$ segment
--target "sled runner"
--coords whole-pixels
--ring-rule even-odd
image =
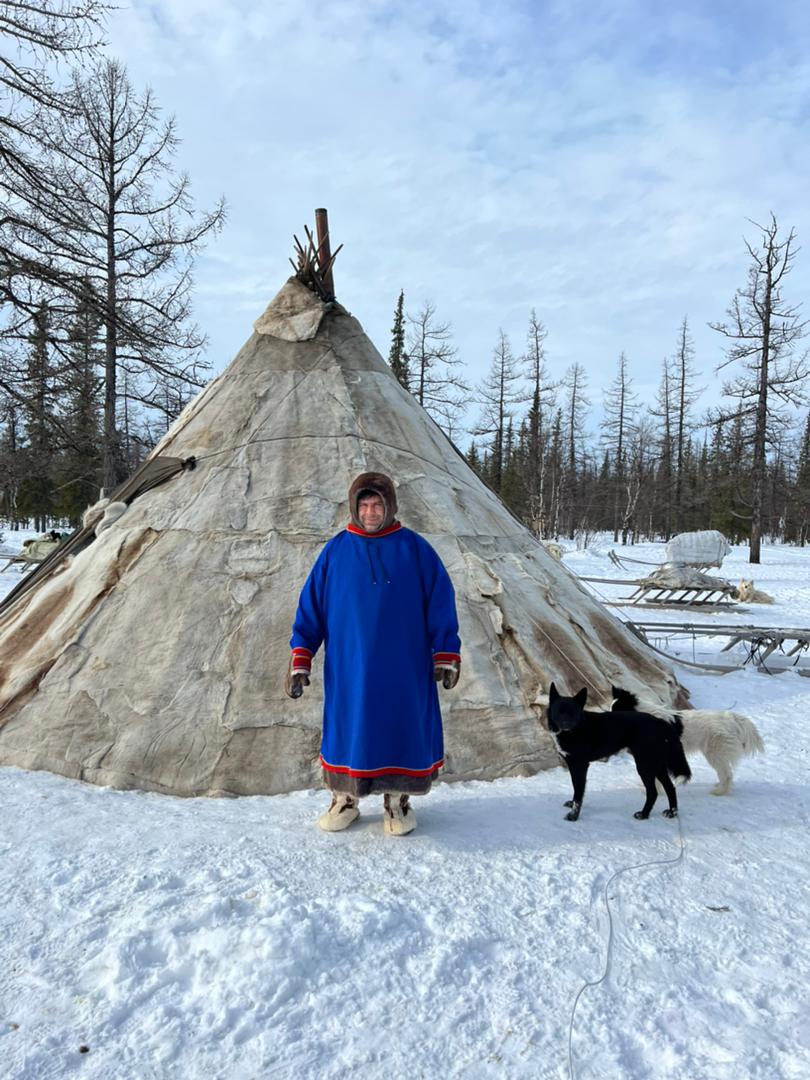
[[[785,670],[794,670],[803,675],[810,675],[810,628],[791,628],[742,625],[703,625],[686,623],[652,622],[625,620],[625,626],[649,646],[672,660],[698,667],[707,667],[719,672],[731,672],[749,665],[759,671],[772,674]],[[741,644],[745,650],[740,660],[734,664],[731,654],[725,659],[713,660],[717,653],[712,653],[712,663],[698,663],[695,642],[701,637],[729,637],[719,655],[728,654]],[[692,661],[672,653],[671,639],[678,637],[692,637]]]

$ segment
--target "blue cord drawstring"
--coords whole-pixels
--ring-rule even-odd
[[[362,541],[366,549],[370,572],[372,580],[372,584],[377,585],[376,575],[374,570],[372,557],[371,555],[370,548],[367,542]]]
[[[387,570],[385,566],[382,554],[382,549],[378,547],[378,552],[379,560],[383,576],[387,584],[391,583]]]
[[[370,541],[364,540],[363,542],[366,548],[372,584],[377,585],[378,581],[371,550],[372,545]],[[382,557],[382,552],[378,550],[378,556],[382,577],[386,584],[391,584],[390,579]]]

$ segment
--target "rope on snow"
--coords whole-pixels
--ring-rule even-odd
[[[603,973],[597,979],[584,982],[575,996],[570,1017],[568,1037],[568,1066],[569,1080],[574,1080],[575,1076],[572,1045],[575,1016],[579,1000],[586,989],[599,986],[604,983],[609,972],[614,936],[614,922],[608,891],[611,885],[618,877],[627,872],[658,866],[674,866],[683,860],[685,853],[683,830],[679,813],[678,819],[679,841],[680,851],[674,859],[661,859],[647,861],[623,867],[614,872],[606,882],[603,892],[604,901],[608,916],[609,925]]]

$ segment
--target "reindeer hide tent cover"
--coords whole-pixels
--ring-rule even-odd
[[[587,684],[592,700],[607,703],[611,683],[656,693],[664,705],[683,703],[681,688],[655,655],[600,606],[483,484],[413,397],[400,386],[355,319],[337,303],[324,303],[296,278],[290,278],[255,325],[255,332],[227,369],[191,402],[151,456],[197,459],[197,466],[136,497],[118,521],[0,611],[0,763],[47,770],[97,783],[183,795],[278,793],[320,783],[321,657],[315,657],[312,686],[298,702],[287,699],[281,689],[297,595],[323,543],[348,522],[347,490],[354,475],[373,470],[391,474],[397,484],[401,519],[428,539],[446,564],[456,589],[463,647],[462,677],[456,690],[442,695],[447,750],[445,778],[465,779],[527,774],[560,762],[540,720],[550,680],[574,692]]]

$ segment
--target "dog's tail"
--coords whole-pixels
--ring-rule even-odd
[[[765,745],[760,733],[751,719],[741,714],[731,713],[738,731],[740,744],[743,756],[753,756],[765,752]]]
[[[680,715],[671,709],[666,708],[654,697],[640,699],[636,694],[618,687],[612,686],[613,703],[611,712],[636,712],[640,711],[671,723]]]
[[[611,711],[638,711],[638,699],[637,695],[620,687],[614,686],[611,687],[613,702]]]
[[[674,779],[679,779],[684,783],[690,780],[692,775],[690,767],[686,758],[681,740],[683,729],[683,724],[679,716],[676,716],[672,722],[673,730],[667,740],[667,770]]]

